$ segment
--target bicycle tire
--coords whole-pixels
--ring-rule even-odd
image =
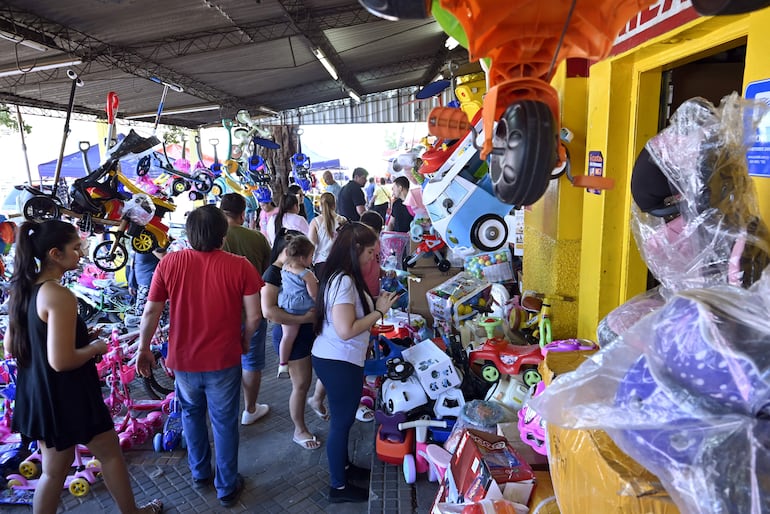
[[[142,377],[142,380],[145,391],[150,398],[157,400],[165,398],[169,394],[174,391],[173,389],[169,389],[159,384],[157,380],[153,374],[149,377]]]

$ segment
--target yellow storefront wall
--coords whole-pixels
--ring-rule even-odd
[[[629,227],[631,205],[630,176],[635,158],[648,139],[657,132],[661,77],[662,71],[744,43],[748,45],[743,88],[750,82],[770,78],[770,61],[766,57],[770,42],[770,8],[752,14],[715,18],[700,18],[647,42],[628,52],[592,65],[589,79],[565,78],[563,69],[553,83],[562,98],[563,124],[576,134],[569,146],[574,174],[586,174],[588,151],[601,151],[604,162],[604,175],[615,179],[615,188],[597,195],[571,186],[565,177],[551,183],[545,196],[526,213],[525,228],[524,287],[548,294],[575,295],[578,302],[554,302],[554,338],[576,337],[595,339],[597,324],[608,312],[645,289],[647,270],[639,255]],[[770,220],[770,178],[755,179],[763,218]]]
[[[552,300],[553,317],[552,322],[553,339],[574,337],[577,327],[577,297],[580,262],[582,203],[582,190],[572,187],[565,175],[551,183],[543,198],[525,212],[524,257],[523,266],[524,288],[548,295],[570,296],[576,299],[572,301]],[[585,166],[587,78],[566,78],[566,66],[562,65],[553,81],[560,97],[562,124],[573,132],[573,140],[567,145],[571,156],[571,167],[581,173]]]

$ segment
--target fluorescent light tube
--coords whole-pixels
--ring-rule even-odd
[[[265,113],[275,116],[279,116],[281,114],[280,113],[274,110],[264,106],[259,106],[258,109],[259,110]]]
[[[11,42],[19,44],[42,52],[48,50],[48,47],[34,41],[26,39],[19,35],[5,31],[0,30],[0,38],[7,40]]]
[[[220,106],[215,104],[206,104],[206,105],[182,107],[170,109],[164,109],[162,114],[167,115],[182,114],[200,112],[220,109]],[[138,113],[125,116],[123,117],[128,120],[152,117],[157,116],[157,111],[147,111],[149,112]]]
[[[353,99],[356,103],[361,103],[362,99],[361,98],[356,92],[352,90],[348,90],[348,94],[352,100]]]
[[[63,61],[60,60],[56,61],[42,61],[38,60],[26,63],[19,63],[19,65],[0,70],[0,77],[4,77],[20,75],[34,72],[54,69],[63,67],[74,66],[82,64],[82,60],[78,59],[70,59]]]
[[[332,78],[336,81],[339,77],[337,71],[334,67],[328,60],[323,51],[319,48],[315,48],[311,50],[315,56],[320,62],[324,67]]]

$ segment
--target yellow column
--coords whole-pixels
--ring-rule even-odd
[[[770,62],[767,58],[768,48],[770,48],[770,8],[751,13],[749,20],[749,29],[747,41],[747,49],[743,84],[744,90],[749,83],[761,80],[770,79]],[[757,190],[761,216],[765,223],[770,222],[770,177],[753,177]]]
[[[579,277],[580,283],[578,311],[578,336],[595,339],[598,321],[619,304],[619,293],[624,279],[623,266],[628,257],[628,229],[630,162],[634,161],[628,147],[629,133],[628,129],[632,105],[632,67],[626,60],[607,61],[597,63],[591,67],[588,91],[588,119],[586,141],[586,152],[598,151],[602,154],[604,165],[604,176],[615,179],[615,188],[597,195],[586,191],[583,195],[582,240]]]
[[[559,339],[575,337],[577,332],[577,304],[581,237],[582,189],[573,188],[565,175],[550,184],[544,196],[525,213],[525,227],[523,268],[524,276],[523,284],[525,288],[549,295],[573,296],[575,301],[553,300],[552,305],[552,330],[554,339]],[[583,173],[585,166],[585,140],[587,89],[587,78],[566,78],[565,66],[562,66],[553,83],[560,96],[562,126],[570,129],[574,135],[572,142],[567,145],[570,153],[573,173]]]

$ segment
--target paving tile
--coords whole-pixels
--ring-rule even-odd
[[[273,371],[277,365],[277,358],[268,338],[266,371],[263,375],[259,401],[271,405],[270,413],[253,425],[240,426],[239,470],[246,479],[246,485],[238,504],[231,509],[220,507],[214,487],[200,491],[193,489],[184,450],[178,449],[172,452],[154,453],[151,440],[126,452],[125,456],[137,500],[141,504],[159,496],[164,502],[167,513],[278,513],[391,514],[428,513],[438,485],[427,482],[424,475],[419,476],[417,483],[411,486],[405,483],[400,467],[380,462],[374,452],[375,423],[356,422],[351,430],[350,458],[358,465],[372,468],[369,504],[330,504],[327,499],[328,479],[325,446],[329,425],[308,409],[305,416],[308,427],[322,441],[322,448],[314,451],[305,450],[292,442],[292,425],[288,408],[290,381],[276,379]],[[78,499],[64,491],[57,513],[90,514],[97,512],[116,512],[116,507],[103,482],[99,481],[91,486],[90,493]],[[32,512],[30,507],[14,507],[11,514]],[[130,389],[142,400],[143,387],[138,385]]]

